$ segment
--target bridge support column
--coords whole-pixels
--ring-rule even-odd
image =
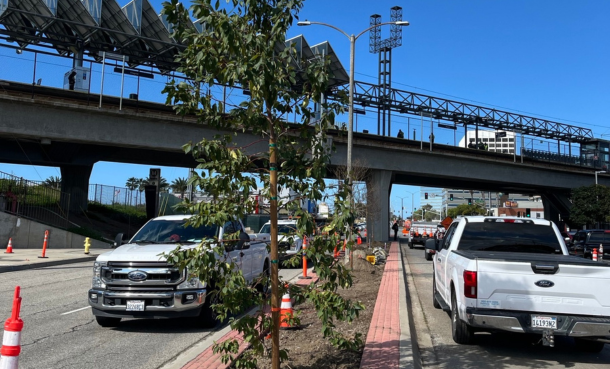
[[[371,170],[371,174],[367,181],[367,221],[368,235],[374,241],[384,242],[389,241],[390,225],[389,223],[390,219],[389,213],[390,195],[392,175],[392,171],[380,170]]]
[[[70,211],[79,212],[87,210],[89,181],[93,166],[94,165],[78,166],[67,166],[60,166],[61,176],[61,187],[62,195],[67,192],[70,196],[69,207]]]
[[[568,194],[554,193],[542,193],[541,196],[544,209],[544,218],[552,221],[558,224],[559,221],[565,221],[569,217],[569,213],[571,205]]]

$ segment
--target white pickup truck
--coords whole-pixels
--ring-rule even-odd
[[[204,240],[217,239],[222,241],[223,235],[240,232],[240,242],[225,243],[225,254],[216,256],[235,263],[248,281],[253,282],[260,274],[269,272],[270,258],[266,247],[270,239],[270,234],[246,234],[242,222],[238,220],[226,222],[222,227],[214,226],[203,226],[196,228],[184,226],[186,220],[184,215],[175,215],[155,218],[146,223],[133,237],[129,242],[111,251],[99,255],[94,264],[92,286],[88,293],[88,300],[98,324],[105,327],[117,326],[122,318],[156,318],[195,317],[197,325],[204,327],[212,327],[217,323],[216,316],[211,307],[217,294],[207,294],[214,284],[194,278],[189,278],[186,270],[181,271],[169,263],[160,254],[172,252],[178,244],[185,248],[195,247]]]
[[[472,343],[475,331],[505,331],[541,335],[543,345],[554,346],[554,336],[566,336],[573,337],[579,349],[590,352],[600,352],[610,337],[610,265],[570,256],[560,232],[554,223],[546,220],[499,217],[474,216],[463,218],[452,223],[442,240],[437,243],[433,240],[427,241],[426,248],[435,250],[433,281],[433,303],[435,308],[441,308],[451,313],[452,334],[455,342],[461,344]]]

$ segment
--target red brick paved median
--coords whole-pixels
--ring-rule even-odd
[[[399,287],[398,242],[393,242],[390,248],[377,298],[373,315],[361,361],[360,368],[366,369],[373,368],[399,368],[400,351],[399,353],[400,341],[399,300]]]

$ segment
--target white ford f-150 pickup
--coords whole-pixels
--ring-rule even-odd
[[[225,254],[216,256],[234,262],[248,281],[252,282],[262,273],[268,273],[270,260],[267,247],[270,238],[270,234],[245,234],[243,225],[240,220],[226,222],[222,227],[214,226],[203,226],[196,228],[184,226],[186,219],[184,215],[175,215],[155,218],[146,223],[133,237],[128,243],[98,256],[93,268],[92,288],[88,291],[88,300],[98,324],[102,326],[117,326],[122,318],[156,318],[195,317],[199,326],[210,327],[217,323],[215,314],[211,307],[217,294],[208,294],[211,284],[196,278],[190,278],[187,270],[180,271],[160,255],[174,250],[178,244],[185,248],[198,246],[203,240],[223,239],[223,235],[240,232],[240,242],[225,243]]]
[[[610,265],[570,256],[560,232],[553,222],[545,220],[502,217],[486,217],[477,216],[463,218],[452,223],[445,235],[437,244],[433,239],[426,243],[426,248],[436,250],[433,260],[433,305],[451,313],[452,334],[455,343],[466,344],[472,343],[476,331],[505,331],[541,335],[543,345],[554,346],[554,336],[569,336],[574,338],[577,346],[584,351],[600,352],[610,337]]]

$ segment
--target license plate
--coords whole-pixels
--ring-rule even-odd
[[[532,315],[531,318],[531,327],[534,328],[538,328],[557,329],[557,319],[556,317],[546,316],[542,316]]]
[[[145,309],[145,302],[142,300],[128,300],[127,303],[126,307],[126,311],[144,311]]]

